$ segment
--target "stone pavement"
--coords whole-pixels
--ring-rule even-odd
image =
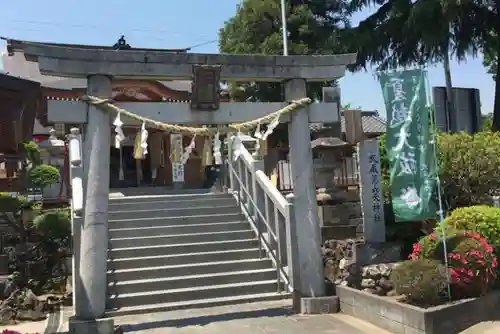
[[[115,318],[115,324],[120,325],[125,333],[150,334],[183,334],[212,333],[265,334],[281,333],[286,334],[369,334],[391,334],[364,322],[341,314],[308,316],[293,314],[290,307],[290,301],[273,301],[235,305],[202,309],[195,309],[149,314],[119,317]]]
[[[460,333],[463,334],[496,334],[500,333],[500,321],[496,320],[498,321],[488,321],[482,322],[473,326],[462,332]]]
[[[361,320],[342,314],[335,314],[308,316],[294,314],[290,309],[290,301],[276,301],[226,306],[203,309],[195,309],[119,317],[115,318],[115,323],[122,326],[124,333],[153,334],[170,334],[226,333],[232,331],[238,332],[234,334],[272,334],[276,333],[291,334],[392,334]],[[65,307],[60,314],[54,314],[49,320],[38,322],[29,322],[11,326],[0,326],[0,331],[6,329],[16,330],[22,333],[66,334],[68,330],[68,325],[67,321],[72,312],[71,307]],[[460,333],[462,334],[500,334],[500,321],[488,321],[480,323]],[[57,332],[52,328],[59,327]]]

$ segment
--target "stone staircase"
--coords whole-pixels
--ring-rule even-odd
[[[107,307],[109,316],[130,313],[142,313],[192,307],[203,307],[262,300],[289,298],[289,293],[278,287],[277,272],[270,258],[260,250],[257,238],[249,223],[241,213],[236,201],[230,194],[216,193],[190,193],[186,194],[143,196],[128,196],[109,200],[109,229]]]

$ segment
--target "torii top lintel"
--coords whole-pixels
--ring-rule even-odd
[[[336,79],[342,77],[345,73],[346,66],[356,61],[356,54],[324,55],[293,55],[289,56],[273,55],[245,55],[188,53],[178,50],[141,49],[119,50],[114,50],[108,47],[34,42],[6,39],[9,52],[23,52],[27,60],[38,62],[40,71],[43,75],[51,75],[63,77],[87,77],[91,75],[107,75],[118,78],[137,78],[160,80],[177,80],[193,78],[192,65],[198,64],[215,65],[221,65],[221,80],[256,81],[281,81],[289,79],[301,78],[310,81],[324,81]]]

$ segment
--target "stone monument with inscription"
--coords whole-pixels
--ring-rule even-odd
[[[380,156],[379,143],[377,139],[373,139],[361,141],[358,145],[358,156],[360,183],[360,195],[363,218],[363,228],[364,238],[366,242],[370,242],[381,243],[386,241],[384,210],[384,205],[381,180]]]

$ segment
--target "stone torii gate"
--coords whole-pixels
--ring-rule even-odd
[[[41,43],[15,40],[9,40],[8,47],[9,52],[23,52],[27,60],[38,62],[41,74],[63,77],[88,78],[88,95],[106,99],[111,98],[111,83],[113,79],[193,80],[193,67],[200,65],[218,65],[221,80],[248,81],[282,81],[285,86],[285,100],[290,101],[306,97],[306,81],[322,82],[343,77],[347,65],[355,62],[356,54],[311,56],[233,55],[217,54],[175,53],[168,51],[142,49],[114,50],[107,47]],[[95,106],[79,101],[48,101],[48,118],[51,122],[87,125],[84,140],[84,221],[81,230],[80,251],[76,272],[79,276],[79,282],[75,284],[75,316],[78,321],[91,323],[104,316],[105,311],[108,232],[108,209],[110,149],[110,114]],[[289,123],[292,175],[294,180],[295,210],[296,219],[302,227],[299,231],[307,241],[308,247],[300,247],[300,272],[309,272],[307,282],[310,296],[324,296],[324,290],[320,246],[321,239],[316,205],[309,123],[331,123],[340,122],[339,106],[334,103],[314,103],[299,111],[285,116],[280,121]],[[222,103],[211,111],[193,110],[189,104],[171,103],[143,103],[115,103],[120,107],[144,117],[170,124],[225,124],[252,120],[284,107],[287,103]],[[135,124],[131,119],[123,119],[125,124]]]

